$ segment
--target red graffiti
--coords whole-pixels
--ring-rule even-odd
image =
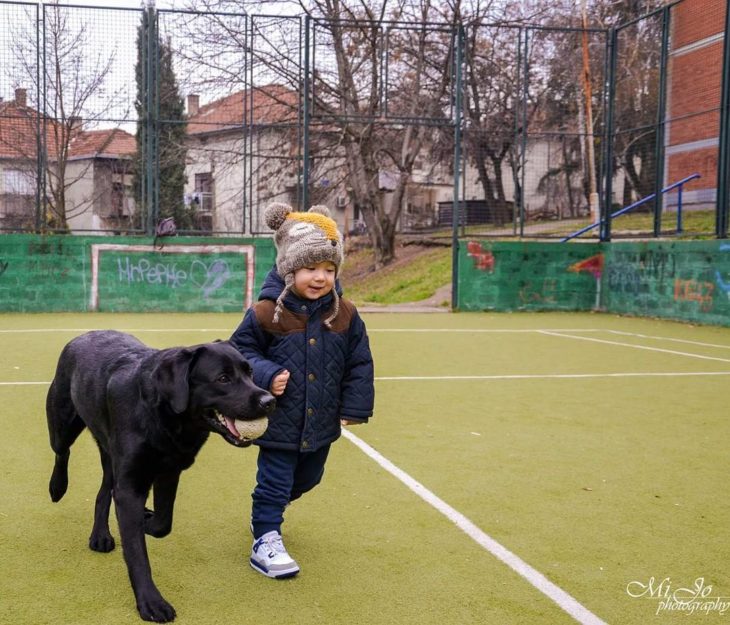
[[[674,283],[674,301],[694,301],[699,303],[700,311],[707,312],[712,309],[712,303],[715,284],[711,282],[700,282],[696,280],[684,280],[677,278]]]
[[[473,241],[467,243],[467,254],[474,259],[475,266],[478,270],[493,272],[495,265],[495,260],[494,256],[490,250],[484,250],[479,242]]]
[[[557,282],[555,279],[547,278],[541,281],[543,282],[538,281],[536,285],[529,281],[522,286],[519,291],[519,297],[522,304],[553,304],[557,302],[555,295],[557,292]]]
[[[604,265],[604,255],[600,253],[575,263],[568,267],[568,271],[575,272],[590,272],[597,280],[601,277]]]

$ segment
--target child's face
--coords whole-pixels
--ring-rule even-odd
[[[310,300],[316,300],[328,294],[334,288],[336,268],[332,262],[328,261],[324,261],[318,263],[305,266],[295,271],[294,276],[294,289],[300,296]]]

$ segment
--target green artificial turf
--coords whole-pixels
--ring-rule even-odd
[[[656,614],[659,598],[630,598],[627,584],[669,577],[674,590],[703,577],[713,596],[730,596],[730,526],[727,391],[730,376],[526,377],[475,379],[385,379],[408,377],[677,373],[730,371],[730,329],[594,314],[469,314],[431,315],[365,314],[376,364],[376,414],[370,424],[349,430],[607,623],[725,623],[730,613]],[[576,621],[347,440],[335,443],[322,485],[287,509],[284,541],[303,569],[298,578],[276,582],[257,574],[248,566],[250,492],[254,483],[255,449],[236,449],[213,437],[181,481],[172,535],[147,541],[154,575],[162,594],[177,607],[179,623],[201,625],[229,623],[449,625],[558,624]],[[84,328],[125,328],[157,348],[227,337],[239,315],[38,315],[2,315],[1,329],[53,331],[0,333],[0,382],[16,382],[0,386],[0,493],[0,558],[5,568],[0,580],[0,622],[21,625],[139,623],[120,550],[100,555],[87,547],[100,471],[96,447],[86,432],[72,449],[69,492],[59,504],[51,504],[47,491],[52,462],[44,416],[45,385],[16,384],[50,381],[61,346]]]

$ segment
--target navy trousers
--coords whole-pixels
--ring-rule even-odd
[[[255,539],[270,531],[275,530],[281,533],[284,509],[288,504],[315,487],[321,481],[330,445],[326,445],[314,452],[300,453],[299,451],[259,448],[257,479],[257,484],[252,494],[253,503],[251,521]]]

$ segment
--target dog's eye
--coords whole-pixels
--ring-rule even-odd
[[[221,374],[217,379],[217,382],[224,384],[228,383],[231,381],[229,376],[225,374]]]

